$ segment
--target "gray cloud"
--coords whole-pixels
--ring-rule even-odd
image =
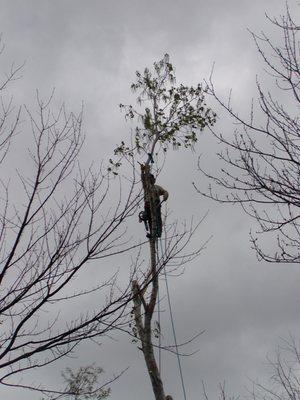
[[[247,29],[268,31],[264,11],[276,16],[283,11],[284,2],[277,0],[233,1],[151,1],[140,0],[106,1],[73,1],[1,0],[1,28],[7,51],[2,58],[1,71],[13,60],[20,63],[26,60],[23,79],[17,82],[13,90],[16,103],[26,103],[33,107],[36,87],[46,96],[56,86],[56,103],[65,100],[71,108],[79,109],[83,100],[85,107],[85,130],[87,142],[84,152],[85,158],[98,160],[109,157],[115,144],[129,133],[129,129],[118,109],[118,103],[133,100],[129,87],[134,77],[134,71],[148,66],[166,52],[170,53],[176,68],[178,82],[196,83],[209,75],[213,62],[215,62],[215,81],[222,94],[233,88],[233,100],[242,112],[246,112],[251,95],[255,95],[255,74],[263,75],[261,64]],[[228,388],[237,393],[243,392],[247,377],[264,379],[267,374],[264,363],[266,353],[272,351],[279,338],[290,331],[297,335],[299,331],[299,287],[300,269],[295,266],[266,265],[258,262],[250,247],[248,233],[253,224],[237,208],[219,206],[197,196],[190,182],[195,181],[200,185],[206,184],[196,170],[197,155],[203,153],[205,166],[212,171],[216,166],[214,157],[215,143],[205,132],[199,141],[197,152],[192,158],[188,153],[171,153],[159,181],[171,192],[169,206],[178,220],[192,216],[199,218],[209,209],[209,214],[196,237],[196,242],[203,241],[212,234],[213,238],[202,256],[187,268],[184,275],[170,281],[179,339],[183,340],[201,329],[207,330],[191,348],[199,347],[200,351],[195,356],[182,360],[189,398],[199,399],[202,379],[206,381],[211,395],[216,395],[218,381],[228,380]],[[127,336],[115,334],[114,341],[103,337],[103,344],[97,350],[89,344],[83,345],[76,359],[68,360],[67,364],[78,365],[94,361],[107,370],[107,376],[130,366],[128,370],[112,388],[111,400],[122,399],[152,398],[151,389],[141,355]],[[165,354],[164,360],[167,389],[177,398],[181,397],[175,357]],[[65,362],[46,372],[38,371],[33,380],[55,384]],[[40,398],[33,394],[0,388],[0,399],[11,400]],[[220,118],[217,127],[230,136],[233,129],[230,121]],[[165,312],[165,340],[171,341],[169,320]],[[140,224],[131,228],[137,237],[145,235]],[[123,260],[116,260],[116,265],[125,268]],[[122,271],[122,278],[126,281],[127,271]]]

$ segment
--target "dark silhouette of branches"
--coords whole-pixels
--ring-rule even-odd
[[[237,203],[241,205],[244,211],[258,222],[260,228],[259,233],[271,236],[277,244],[277,249],[273,252],[262,247],[255,233],[251,235],[252,244],[259,257],[270,262],[294,263],[300,260],[299,210],[300,202],[300,131],[299,116],[300,94],[300,58],[299,25],[292,17],[289,7],[286,5],[286,12],[278,19],[273,19],[267,16],[267,20],[281,33],[281,43],[275,43],[265,34],[252,34],[257,50],[263,61],[274,85],[273,89],[266,89],[257,79],[258,102],[253,104],[248,119],[241,117],[231,105],[230,100],[226,102],[220,98],[211,79],[208,83],[208,91],[224,110],[230,115],[237,126],[233,136],[220,134],[215,131],[211,131],[221,144],[222,150],[217,154],[222,163],[220,174],[214,175],[204,170],[199,159],[199,168],[210,180],[209,191],[201,191],[198,184],[194,184],[199,192],[220,202]]]
[[[250,379],[251,387],[247,388],[247,394],[244,398],[250,398],[254,400],[294,400],[299,398],[300,392],[299,370],[300,362],[300,354],[299,341],[292,336],[291,336],[286,339],[281,339],[281,342],[274,354],[267,357],[267,364],[269,371],[269,379],[264,383],[258,380],[254,380]],[[228,395],[228,392],[224,382],[219,385],[219,398],[223,400],[237,400],[241,396],[233,395]],[[205,400],[210,400],[204,384],[203,383],[203,394]]]
[[[15,138],[24,142],[25,151],[18,155],[30,170],[29,176],[19,168],[16,178],[8,180],[3,173],[1,181],[0,212],[0,381],[3,385],[45,390],[42,386],[35,387],[14,379],[17,374],[48,365],[69,354],[83,341],[106,333],[121,324],[126,313],[126,306],[132,297],[130,282],[122,289],[116,285],[117,276],[113,275],[105,280],[95,281],[94,288],[84,287],[85,276],[91,271],[91,264],[100,271],[102,259],[133,249],[140,245],[130,241],[126,229],[126,220],[135,213],[139,200],[139,193],[135,189],[136,183],[134,169],[129,183],[123,187],[119,178],[112,177],[104,168],[81,168],[77,160],[84,141],[82,130],[82,111],[76,114],[68,111],[63,104],[55,113],[51,108],[53,94],[44,102],[37,92],[37,110],[32,111],[26,107],[15,110],[11,100],[7,104],[3,96],[0,120],[0,158],[2,171],[16,161],[10,143],[20,126],[20,118],[22,114],[22,129],[25,121],[29,122],[31,136],[23,132]],[[1,95],[18,76],[21,68],[13,66],[0,85]],[[81,298],[96,292],[102,293],[100,302],[92,309],[84,309]],[[82,284],[78,290],[78,278]],[[27,146],[29,157],[26,162]]]

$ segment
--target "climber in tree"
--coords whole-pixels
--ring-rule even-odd
[[[149,200],[145,198],[145,218],[148,223],[150,231],[150,234],[147,234],[147,237],[161,237],[162,231],[161,205],[161,203],[167,200],[169,196],[168,192],[160,186],[155,184],[156,180],[153,174],[149,174],[149,182],[153,191],[155,205],[155,209],[156,227],[156,232],[152,232],[152,226],[151,209]],[[162,195],[162,201],[159,199]]]

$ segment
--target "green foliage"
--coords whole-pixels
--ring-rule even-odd
[[[199,83],[196,87],[183,85],[175,86],[175,80],[174,69],[172,65],[169,61],[169,57],[166,53],[162,60],[154,63],[152,71],[146,68],[143,73],[136,71],[136,82],[131,85],[132,90],[138,93],[137,102],[138,106],[136,110],[132,105],[126,105],[120,104],[120,108],[125,111],[125,118],[131,120],[137,120],[139,124],[136,126],[134,134],[134,148],[127,147],[124,142],[115,149],[115,155],[123,155],[132,156],[135,151],[149,153],[153,153],[156,144],[160,144],[165,153],[170,145],[175,149],[182,147],[189,148],[193,146],[197,141],[197,134],[207,126],[212,126],[216,120],[216,114],[205,104],[205,92]]]
[[[67,398],[71,400],[98,400],[103,399],[108,397],[110,392],[110,388],[106,390],[101,388],[97,388],[98,384],[99,377],[103,372],[102,368],[91,365],[89,366],[81,367],[75,372],[68,368],[62,373],[63,378],[67,384],[66,392],[68,393]]]

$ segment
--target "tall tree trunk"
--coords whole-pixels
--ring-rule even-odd
[[[142,295],[138,284],[135,280],[132,285],[133,293],[134,297],[133,299],[134,305],[134,309],[133,309],[136,327],[137,328],[138,336],[141,342],[141,349],[143,353],[146,365],[151,382],[154,395],[156,400],[165,400],[165,396],[164,389],[160,374],[154,354],[152,339],[152,335],[151,322],[153,313],[149,313],[148,307],[144,308],[144,316],[142,316],[141,307],[142,303],[141,298]]]
[[[145,197],[150,203],[151,217],[151,236],[149,240],[150,252],[150,268],[149,279],[151,279],[151,288],[149,301],[147,303],[137,281],[133,281],[132,286],[134,308],[133,306],[133,311],[138,337],[141,343],[141,349],[143,353],[146,365],[151,382],[155,400],[165,400],[166,398],[162,381],[155,357],[154,353],[154,349],[152,341],[152,319],[157,300],[158,292],[158,277],[159,273],[157,263],[156,243],[157,239],[155,234],[157,221],[156,215],[155,198],[149,179],[149,165],[145,165],[142,171],[142,180]],[[146,286],[149,282],[145,282]]]

